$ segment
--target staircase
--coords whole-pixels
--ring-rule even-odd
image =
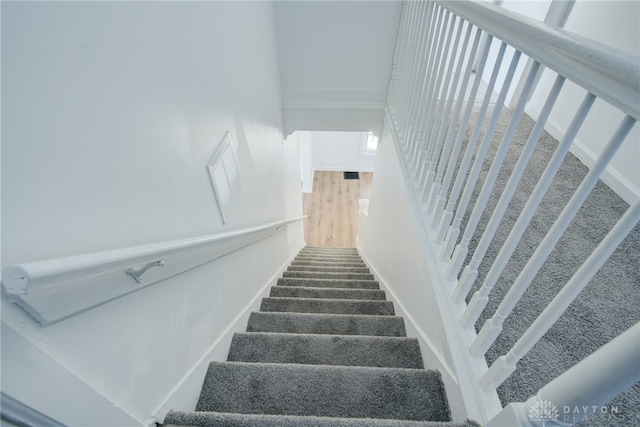
[[[164,420],[165,425],[204,426],[474,426],[474,422],[450,423],[450,413],[439,371],[424,370],[418,341],[406,337],[403,319],[394,315],[393,303],[388,301],[355,249],[306,247],[298,255],[262,303],[260,311],[251,314],[246,332],[234,334],[227,362],[210,362],[195,412],[171,411]]]

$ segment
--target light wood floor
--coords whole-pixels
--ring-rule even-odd
[[[339,247],[355,247],[359,218],[359,210],[358,199],[369,198],[373,173],[369,172],[360,172],[360,180],[345,180],[341,171],[315,171],[312,193],[303,193],[303,213],[309,217],[305,221],[304,228],[306,244],[312,246]]]

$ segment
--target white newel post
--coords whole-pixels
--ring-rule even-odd
[[[587,416],[597,412],[615,413],[619,408],[606,406],[613,398],[640,380],[640,323],[637,323],[614,339],[550,382],[525,403],[510,404],[499,414],[486,425],[492,427],[517,425],[528,426],[547,426],[570,426],[581,421]]]
[[[369,199],[359,199],[359,219],[358,234],[356,238],[356,246],[361,248],[364,243],[366,220],[368,215]]]

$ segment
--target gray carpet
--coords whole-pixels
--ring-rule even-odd
[[[382,419],[360,418],[336,418],[332,417],[260,415],[248,414],[202,412],[189,412],[173,411],[168,415],[175,424],[165,424],[165,427],[171,427],[177,425],[186,426],[190,425],[194,427],[216,427],[220,426],[231,427],[366,427],[475,427],[480,427],[477,423],[470,421],[462,423],[426,421],[417,421]]]
[[[544,336],[518,365],[518,370],[497,389],[503,405],[514,401],[524,401],[556,376],[640,320],[640,225],[636,227],[554,326]],[[559,291],[628,208],[627,204],[602,182],[598,183],[521,300],[504,323],[504,330],[487,354],[487,361],[491,363],[511,348],[520,336]],[[491,294],[489,303],[476,326],[478,331],[485,320],[492,316],[500,302],[563,208],[588,171],[586,167],[572,155],[568,154],[541,205],[537,210],[523,238]],[[549,134],[543,133],[530,163],[484,260],[479,269],[479,275],[467,299],[478,289],[539,178],[558,144]],[[517,133],[479,226],[471,242],[469,255],[465,263],[469,262],[474,250],[534,124],[526,114],[520,121]],[[597,414],[581,423],[586,426],[640,426],[640,385],[636,385],[608,404],[617,409],[617,413]],[[511,112],[503,113],[497,133],[506,129]],[[500,139],[494,138],[489,157],[494,155]],[[480,184],[488,172],[488,165],[486,161]],[[467,211],[463,224],[467,223],[471,211]],[[479,193],[479,184],[475,190],[473,201]]]
[[[472,422],[452,423],[440,372],[424,369],[418,341],[406,337],[403,319],[394,315],[393,304],[387,300],[354,249],[304,248],[268,297],[263,298],[260,311],[250,314],[246,332],[234,334],[227,361],[210,363],[195,411],[172,411],[164,419],[165,424],[189,426],[404,426],[475,426]]]

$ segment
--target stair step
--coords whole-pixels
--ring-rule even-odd
[[[164,420],[164,427],[184,426],[199,427],[299,427],[378,427],[481,427],[470,420],[462,423],[452,422],[414,421],[386,419],[321,417],[309,416],[273,415],[247,414],[239,414],[216,412],[197,412],[169,411]]]
[[[211,411],[218,412],[364,418],[378,418],[433,421],[450,421],[450,415],[440,375],[437,371],[412,369],[354,367],[231,362],[211,362],[208,369],[195,411]]]
[[[335,273],[370,273],[370,270],[366,267],[340,266],[328,266],[290,265],[286,271],[301,271]]]
[[[364,366],[375,367],[387,367],[417,369],[423,369],[422,357],[417,339],[393,337],[352,336],[301,334],[269,333],[236,333],[233,337],[229,354],[227,361],[275,363],[290,363],[320,365]]]
[[[271,332],[317,334],[354,335],[407,337],[403,318],[398,316],[347,315],[339,315],[300,313],[266,312],[251,312],[246,332]]]
[[[379,285],[377,281],[371,280],[345,279],[328,279],[306,278],[283,277],[278,279],[277,284],[279,286],[317,287],[330,288],[362,289],[379,289]]]
[[[359,254],[333,254],[309,253],[311,252],[303,253],[296,254],[296,259],[300,259],[304,258],[313,260],[314,259],[320,260],[335,261],[340,261],[344,260],[351,261],[363,261]]]
[[[299,254],[304,254],[308,253],[315,254],[332,254],[359,255],[357,249],[353,248],[321,248],[317,247],[313,248],[307,247],[300,250]]]
[[[357,249],[352,247],[348,248],[344,247],[332,247],[310,246],[306,246],[300,250],[302,251],[300,252],[350,252],[357,253]]]
[[[293,271],[283,271],[283,277],[313,278],[324,279],[349,279],[370,280],[374,280],[373,274],[367,273],[331,273],[315,272]]]
[[[302,266],[331,266],[342,267],[340,266],[349,267],[366,267],[366,264],[362,261],[329,261],[307,260],[302,260],[294,259],[291,263],[291,265]]]
[[[335,299],[350,299],[373,300],[386,300],[385,291],[374,289],[339,289],[316,287],[286,286],[279,285],[271,287],[270,296],[273,297],[310,298]]]
[[[297,257],[303,256],[308,257],[315,257],[338,258],[345,257],[348,258],[356,258],[361,259],[360,254],[356,252],[345,252],[323,251],[300,251],[297,255]]]
[[[393,303],[390,301],[335,299],[303,298],[273,297],[264,297],[259,311],[272,312],[320,313],[335,314],[350,314],[373,315],[394,315]]]

